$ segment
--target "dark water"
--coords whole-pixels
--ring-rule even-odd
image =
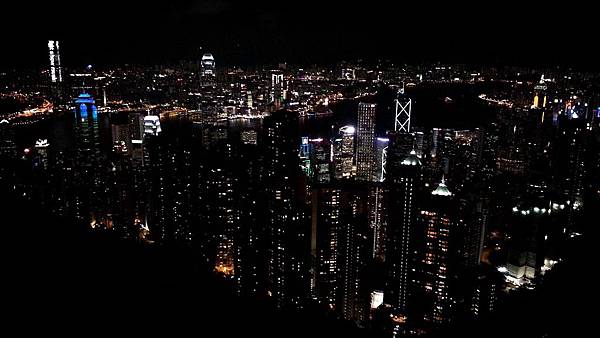
[[[495,110],[487,105],[477,97],[488,90],[487,85],[455,84],[444,84],[423,86],[407,90],[407,94],[413,99],[411,121],[413,127],[430,128],[445,128],[466,129],[479,127],[489,122],[494,115]],[[376,118],[376,134],[383,137],[388,130],[393,130],[394,126],[395,105],[394,100],[396,96],[396,92],[388,88],[381,88],[375,96],[357,100],[351,100],[339,102],[329,106],[334,115],[305,118],[301,120],[301,129],[304,135],[311,137],[330,137],[332,130],[337,131],[342,125],[356,125],[357,112],[359,101],[377,103]]]
[[[412,123],[413,127],[434,128],[432,127],[466,129],[482,126],[494,116],[494,110],[478,99],[478,95],[489,90],[488,85],[452,84],[422,86],[407,90],[407,94],[413,98]],[[376,118],[376,135],[381,136],[385,135],[387,130],[392,130],[394,125],[394,104],[395,92],[387,88],[381,88],[375,96],[357,100],[351,100],[338,102],[329,106],[333,113],[330,115],[300,118],[301,135],[313,138],[321,137],[326,138],[333,136],[343,125],[355,125],[358,105],[359,101],[378,103]],[[72,113],[67,112],[58,117],[26,126],[18,126],[16,130],[17,144],[20,148],[31,147],[37,139],[48,139],[53,148],[58,149],[66,148],[72,146]],[[170,118],[162,123],[165,134],[174,135],[194,129],[190,122],[182,118]],[[229,122],[229,127],[236,129],[255,128],[261,125],[259,120],[235,120]],[[452,100],[445,100],[446,96]]]

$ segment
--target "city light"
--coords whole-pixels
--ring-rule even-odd
[[[166,287],[169,301],[187,300],[201,309],[210,308],[228,324],[240,308],[244,316],[275,318],[287,327],[278,336],[307,327],[317,336],[326,331],[303,322],[306,318],[344,328],[330,332],[354,332],[384,337],[468,336],[466,329],[512,331],[547,337],[546,313],[558,309],[544,295],[571,294],[570,272],[586,273],[580,251],[595,223],[595,203],[600,195],[600,119],[598,74],[564,64],[551,64],[552,44],[537,49],[531,66],[510,65],[508,59],[528,61],[526,48],[517,51],[488,40],[478,41],[486,52],[491,43],[497,51],[490,60],[460,41],[466,35],[443,31],[457,57],[446,57],[448,46],[425,39],[421,29],[396,32],[385,24],[411,28],[414,11],[393,12],[397,20],[370,13],[371,3],[357,11],[343,5],[349,24],[319,8],[325,22],[315,26],[306,21],[311,15],[294,16],[299,6],[282,16],[278,5],[268,12],[257,6],[241,11],[229,3],[215,9],[212,3],[198,9],[174,7],[154,18],[142,11],[134,14],[157,27],[154,36],[136,26],[135,44],[127,30],[132,13],[80,9],[69,21],[48,14],[49,31],[63,31],[64,41],[42,39],[40,45],[32,36],[22,40],[22,54],[9,47],[4,57],[24,56],[20,63],[4,62],[0,76],[0,186],[9,213],[19,221],[5,223],[8,238],[17,238],[36,263],[17,263],[35,272],[36,285],[62,286],[55,293],[82,294],[72,281],[82,282],[92,305],[105,296],[113,311],[134,302],[157,304],[152,314],[179,309],[158,303]],[[516,309],[529,327],[521,332],[516,323],[504,319]],[[538,41],[552,41],[546,29],[565,29],[546,25],[534,31]],[[212,296],[234,312],[224,312],[206,300]],[[24,295],[40,300],[36,288],[28,288]],[[470,62],[446,63],[468,53]],[[532,34],[520,25],[515,39]],[[384,49],[400,46],[402,54],[386,53]],[[217,323],[221,335],[235,328]],[[537,11],[534,22],[549,21]],[[506,53],[519,53],[519,58],[504,58]],[[64,274],[69,284],[52,274]],[[22,274],[7,272],[7,279]]]

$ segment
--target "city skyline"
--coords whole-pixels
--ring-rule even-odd
[[[0,209],[5,217],[8,294],[11,322],[52,330],[112,328],[120,324],[137,332],[164,328],[175,337],[183,330],[202,335],[237,336],[352,336],[378,338],[518,335],[529,338],[571,335],[583,328],[589,290],[578,285],[589,278],[588,240],[592,239],[597,209],[600,204],[600,73],[585,69],[585,59],[577,55],[543,59],[542,48],[526,49],[528,36],[512,39],[512,33],[541,24],[532,19],[527,27],[504,29],[506,7],[487,21],[483,12],[451,5],[442,20],[431,22],[436,13],[405,5],[403,13],[386,6],[336,5],[302,8],[291,5],[238,4],[228,1],[187,1],[153,6],[57,7],[45,13],[57,23],[27,58],[14,62],[27,48],[2,55],[1,64],[11,69],[0,74]],[[104,26],[68,31],[62,17],[109,20],[118,23],[96,38]],[[44,34],[23,32],[10,38],[23,47],[35,43]],[[439,39],[418,30],[418,23],[433,28],[456,22]],[[340,14],[329,28],[306,25],[313,17]],[[479,41],[476,33],[459,34],[481,20],[479,33],[496,32],[494,41]],[[210,37],[200,50],[191,27]],[[583,62],[579,71],[562,65],[572,57]],[[506,65],[506,55],[525,53],[516,64]],[[399,56],[400,47],[415,51],[410,57]],[[59,302],[66,310],[47,310]],[[148,29],[146,19],[161,21]]]

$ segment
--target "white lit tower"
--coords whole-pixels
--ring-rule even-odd
[[[62,74],[62,69],[61,65],[60,52],[59,41],[55,40],[49,40],[48,43],[49,54],[50,68],[50,79],[52,83],[60,83],[63,81]]]
[[[405,94],[404,83],[399,90],[397,96],[395,100],[395,118],[394,131],[401,133],[410,133],[411,121],[412,99]]]
[[[216,78],[216,65],[215,60],[212,54],[207,53],[202,56],[201,61],[201,79],[202,85],[209,85],[214,83]]]
[[[274,71],[271,75],[271,89],[270,96],[271,100],[274,104],[276,109],[280,107],[285,97],[284,89],[285,90],[283,73],[279,71]]]
[[[356,151],[357,179],[365,181],[372,181],[374,177],[376,152],[375,147],[375,120],[376,104],[366,103],[361,102],[358,107],[357,142]]]
[[[355,151],[354,146],[355,128],[352,126],[344,126],[339,129],[339,138],[335,139],[334,145],[333,160],[335,168],[335,175],[336,179],[349,178],[353,176],[353,164]]]

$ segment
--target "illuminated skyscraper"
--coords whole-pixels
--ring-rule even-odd
[[[60,53],[59,41],[53,40],[49,40],[48,43],[49,54],[50,68],[50,79],[52,83],[59,83],[63,81],[61,64]]]
[[[375,146],[375,118],[376,104],[365,103],[361,102],[358,107],[357,142],[356,152],[357,178],[364,181],[372,181],[375,176],[375,159],[376,155]]]
[[[354,126],[345,126],[339,129],[339,138],[335,139],[334,146],[334,157],[335,175],[336,179],[349,178],[353,176],[353,163],[355,152],[354,146],[355,130]]]
[[[49,144],[47,139],[40,139],[35,142],[36,157],[36,163],[34,163],[34,166],[38,167],[43,170],[47,170],[49,165],[48,160],[48,150]]]
[[[369,228],[368,205],[368,187],[363,183],[344,181],[314,189],[312,195],[312,223],[311,250],[313,257],[313,274],[312,285],[315,298],[334,309],[346,320],[362,321],[366,320],[369,301],[369,293],[365,286],[365,268],[372,257],[372,236]]]
[[[264,133],[263,142],[265,159],[264,164],[266,203],[266,220],[268,249],[267,256],[267,267],[268,291],[277,307],[288,305],[298,307],[308,294],[309,286],[306,279],[308,254],[308,244],[305,234],[303,213],[299,209],[300,201],[304,201],[300,187],[301,172],[298,153],[299,149],[298,123],[298,117],[297,113],[281,110],[264,119],[263,126]]]
[[[133,112],[128,114],[129,137],[131,142],[130,147],[131,147],[130,151],[132,163],[134,169],[142,167],[143,163],[143,140],[145,127],[144,124],[144,119],[142,113],[138,112]]]
[[[510,238],[507,242],[508,253],[507,262],[507,271],[510,276],[519,279],[532,279],[544,273],[550,261],[558,260],[560,248],[564,248],[564,240],[569,237],[568,228],[568,222],[571,212],[569,203],[549,201],[542,198],[528,197],[528,203],[522,203],[512,208],[512,216],[508,219],[508,231]]]
[[[545,84],[545,80],[543,74],[538,84],[534,87],[534,96],[532,108],[546,108],[547,104],[547,94],[546,96],[547,85]]]
[[[422,179],[421,162],[414,150],[405,158],[394,146],[393,138],[387,163],[388,169],[385,185],[388,189],[388,217],[386,243],[387,287],[384,300],[403,314],[408,314],[410,298],[415,292],[414,280],[416,279],[416,271],[418,259],[417,253],[419,248],[418,243],[421,239],[417,221],[418,211],[419,191]]]
[[[77,184],[78,193],[75,194],[75,200],[74,204],[76,217],[85,221],[89,221],[92,228],[99,226],[103,220],[99,213],[102,208],[103,198],[102,177],[104,165],[100,157],[100,143],[98,119],[98,114],[94,99],[89,93],[81,93],[75,101],[75,108],[74,131],[76,148],[75,161],[75,177]]]
[[[270,94],[271,102],[273,102],[276,108],[280,108],[282,103],[285,98],[285,87],[284,78],[283,74],[279,71],[274,71],[271,75],[271,83]]]
[[[376,137],[376,160],[375,181],[384,181],[386,172],[387,153],[388,149],[389,138],[385,137]]]
[[[310,162],[312,167],[311,172],[313,176],[313,182],[322,184],[330,182],[333,174],[331,159],[331,146],[327,140],[321,138],[309,140],[311,147]]]
[[[395,118],[394,131],[402,133],[411,133],[411,121],[412,103],[412,99],[405,94],[404,83],[398,92],[397,97],[395,101]]]
[[[465,249],[471,247],[468,226],[463,220],[458,202],[446,185],[443,179],[425,200],[420,212],[418,220],[421,231],[419,235],[423,238],[420,254],[420,270],[419,288],[424,297],[423,304],[427,304],[424,309],[424,320],[439,324],[451,322],[464,310],[463,306],[465,294],[462,286],[470,278],[467,273],[471,270],[474,259],[471,255],[478,255],[479,251]]]
[[[202,85],[210,85],[214,83],[216,76],[216,65],[215,60],[212,54],[207,53],[202,56],[201,61],[201,81]]]
[[[370,292],[366,287],[366,266],[373,256],[372,248],[372,233],[369,227],[368,198],[369,193],[367,184],[356,182],[345,182],[342,186],[340,206],[342,206],[340,214],[341,220],[338,235],[338,261],[340,286],[339,293],[339,303],[337,307],[343,318],[357,322],[364,322],[368,316],[368,312]]]
[[[333,308],[336,304],[339,286],[338,247],[338,233],[341,221],[340,217],[341,189],[338,187],[321,187],[313,189],[312,194],[312,220],[311,243],[311,251],[313,263],[311,284],[313,297]]]
[[[160,118],[157,116],[153,115],[149,115],[149,116],[144,117],[144,134],[147,135],[152,135],[156,136],[160,134],[162,130],[161,127],[160,122]]]

